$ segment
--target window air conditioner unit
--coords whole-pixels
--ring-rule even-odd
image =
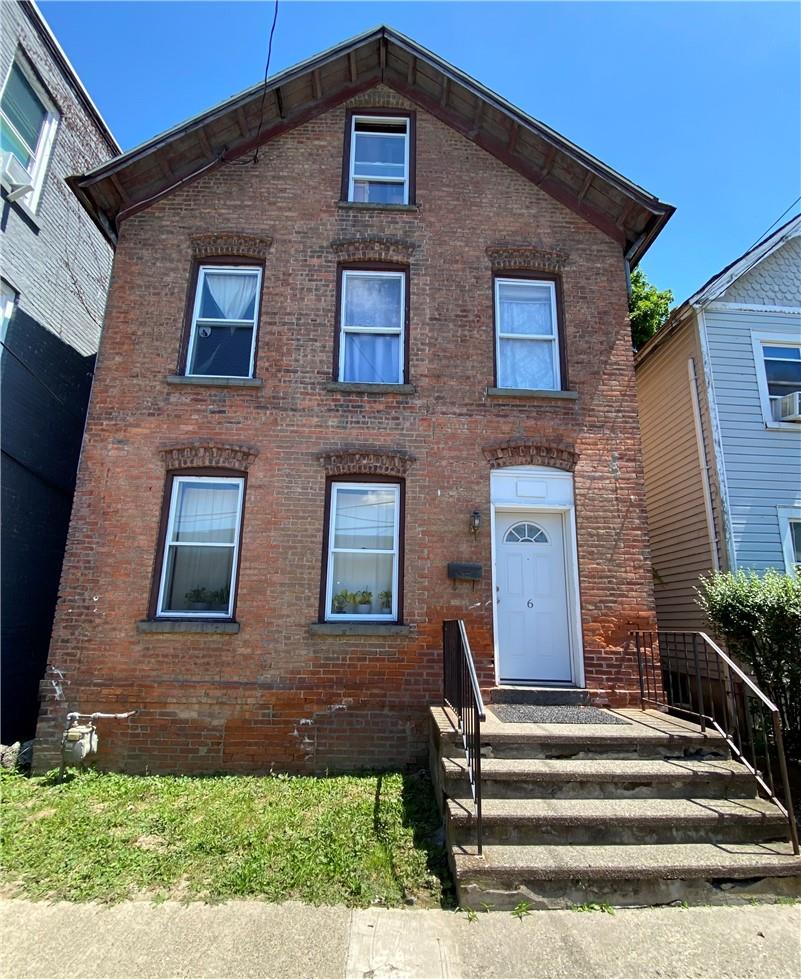
[[[776,415],[778,420],[788,422],[801,422],[801,391],[797,391],[781,397],[776,401]]]
[[[16,201],[25,196],[33,190],[32,177],[11,152],[5,151],[0,154],[0,174],[3,186],[7,188],[7,197],[9,201]]]

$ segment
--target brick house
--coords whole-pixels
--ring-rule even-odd
[[[627,301],[627,275],[669,218],[673,209],[401,34],[381,27],[299,65],[203,114],[71,182],[74,190],[116,251],[49,662],[63,673],[70,710],[140,710],[131,723],[103,729],[101,764],[137,771],[323,770],[407,763],[424,757],[427,708],[441,696],[443,618],[466,621],[482,686],[535,684],[585,688],[596,704],[639,704],[637,665],[624,640],[631,626],[652,622],[654,609]],[[36,765],[52,763],[66,707],[43,684]]]

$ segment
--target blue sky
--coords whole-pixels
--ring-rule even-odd
[[[801,6],[795,3],[571,3],[281,2],[273,50],[271,74],[379,23],[387,23],[421,43],[679,209],[642,263],[647,274],[660,288],[672,288],[678,302],[743,251],[801,194]],[[273,3],[43,2],[40,7],[124,150],[262,79]]]

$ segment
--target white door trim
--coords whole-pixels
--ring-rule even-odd
[[[552,513],[561,514],[564,543],[565,576],[568,607],[568,629],[570,646],[571,682],[573,686],[584,687],[585,681],[579,582],[575,507],[572,501],[572,475],[559,470],[549,470],[543,467],[517,467],[513,469],[495,470],[494,473],[525,478],[535,476],[539,479],[570,480],[570,502],[523,502],[504,498],[490,504],[491,564],[491,582],[493,629],[493,646],[496,684],[500,684],[500,668],[497,613],[497,600],[496,526],[498,513],[519,513],[523,514]],[[496,495],[491,489],[491,497]]]

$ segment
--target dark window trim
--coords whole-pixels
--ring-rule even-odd
[[[405,545],[405,479],[401,477],[353,473],[326,476],[324,500],[321,571],[318,610],[318,623],[326,623],[326,591],[328,567],[328,550],[330,533],[332,488],[333,483],[389,484],[399,486],[398,555],[398,576],[397,615],[395,619],[383,621],[388,625],[403,625]]]
[[[409,159],[408,188],[408,202],[402,207],[411,207],[416,205],[416,112],[412,110],[384,109],[372,107],[363,109],[357,108],[346,109],[345,131],[340,201],[344,203],[355,203],[349,201],[350,167],[352,124],[353,116],[372,116],[390,118],[394,117],[408,119]]]
[[[494,387],[499,389],[497,342],[496,279],[516,279],[553,282],[555,287],[556,309],[557,322],[556,326],[560,371],[560,387],[554,390],[569,391],[568,365],[565,334],[565,320],[563,300],[563,288],[562,277],[558,273],[540,272],[534,270],[504,269],[493,271],[491,285],[492,317],[493,330],[492,337]]]
[[[403,334],[404,346],[401,385],[411,384],[409,377],[410,367],[410,275],[410,265],[405,263],[357,262],[338,262],[336,269],[335,314],[335,334],[334,339],[332,381],[339,383],[352,383],[341,380],[339,376],[339,362],[341,338],[341,313],[343,278],[343,273],[347,271],[378,271],[402,273],[405,279],[404,288],[404,313]],[[377,389],[382,385],[376,384]]]
[[[247,494],[247,472],[221,467],[197,467],[192,468],[168,470],[166,474],[156,546],[147,616],[147,621],[158,622],[174,621],[179,622],[232,622],[236,621],[242,554],[242,546]],[[192,477],[193,476],[228,478],[237,478],[243,481],[239,536],[234,584],[234,597],[231,614],[227,617],[220,616],[204,619],[202,615],[185,618],[158,614],[158,599],[166,545],[166,532],[169,520],[170,505],[175,477]]]
[[[194,308],[200,268],[208,266],[228,267],[226,266],[249,267],[261,270],[260,291],[257,304],[256,333],[253,357],[253,378],[257,378],[259,344],[262,325],[266,272],[266,260],[234,255],[216,255],[211,257],[193,257],[190,268],[185,305],[184,317],[175,372],[176,376],[195,376],[187,374],[188,366],[187,360]]]

